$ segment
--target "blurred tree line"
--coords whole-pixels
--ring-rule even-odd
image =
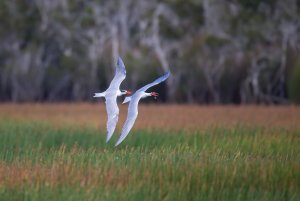
[[[92,100],[93,92],[105,90],[114,75],[113,66],[118,55],[122,56],[127,69],[127,79],[123,82],[122,87],[135,90],[170,68],[172,72],[172,76],[165,85],[158,86],[157,90],[166,96],[161,99],[173,102],[206,103],[278,103],[300,102],[300,0],[151,0],[21,0],[2,0],[0,4],[0,101],[81,101]]]

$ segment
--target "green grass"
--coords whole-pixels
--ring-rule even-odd
[[[0,121],[0,128],[0,200],[145,200],[279,200],[300,200],[300,131],[283,129],[249,128],[240,126],[233,128],[213,128],[193,133],[177,132],[149,131],[143,130],[133,131],[119,147],[114,147],[117,135],[109,144],[105,144],[105,135],[99,131],[87,128],[54,128],[46,124],[38,123],[18,123],[11,121]]]

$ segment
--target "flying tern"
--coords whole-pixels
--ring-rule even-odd
[[[119,57],[117,61],[116,69],[115,71],[115,75],[109,86],[107,90],[101,93],[96,93],[93,97],[97,98],[99,97],[103,97],[106,99],[105,104],[106,102],[107,122],[107,133],[106,142],[108,142],[111,138],[115,130],[118,121],[119,115],[119,109],[117,103],[117,97],[119,96],[126,95],[130,95],[131,93],[130,91],[126,90],[120,90],[120,86],[122,82],[126,77],[126,71],[125,66],[121,58]]]
[[[150,83],[141,88],[137,91],[131,96],[125,98],[123,104],[129,102],[127,118],[121,132],[121,134],[115,146],[118,146],[126,137],[129,133],[133,126],[138,115],[138,104],[140,100],[140,99],[145,98],[151,96],[156,97],[160,94],[153,92],[147,93],[146,90],[166,80],[170,75],[170,71],[169,71],[151,83]]]

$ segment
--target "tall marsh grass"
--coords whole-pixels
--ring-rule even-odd
[[[134,130],[120,146],[115,148],[116,135],[110,144],[105,144],[105,133],[91,127],[56,127],[43,123],[23,123],[4,119],[0,123],[0,200],[150,200],[285,200],[300,200],[300,131],[287,129],[237,126],[229,128],[210,128],[200,131],[192,131],[188,133],[184,131]]]

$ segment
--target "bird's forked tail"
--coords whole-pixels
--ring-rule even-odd
[[[102,93],[95,93],[93,97],[95,98],[99,97],[103,97],[106,96]]]

